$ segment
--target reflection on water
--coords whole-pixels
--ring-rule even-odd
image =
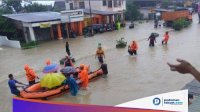
[[[109,74],[107,79],[103,78],[100,78],[90,83],[88,91],[80,90],[78,95],[75,97],[69,94],[65,94],[61,97],[56,98],[51,100],[56,101],[89,104],[112,105],[116,105],[121,103],[139,98],[180,89],[194,78],[189,75],[180,75],[177,73],[170,71],[166,63],[169,62],[176,63],[175,58],[182,58],[188,60],[196,66],[200,68],[200,63],[198,62],[200,53],[200,40],[199,36],[200,26],[195,20],[192,26],[181,31],[176,32],[166,28],[156,29],[153,28],[153,22],[141,24],[137,24],[135,28],[131,30],[127,28],[117,31],[100,34],[90,38],[84,38],[68,39],[73,56],[77,59],[76,67],[77,66],[82,63],[91,65],[91,70],[99,69],[99,64],[94,56],[98,43],[102,43],[103,48],[106,50],[106,58],[105,60],[108,65]],[[45,60],[50,59],[54,62],[58,62],[65,54],[65,39],[60,41],[51,41],[43,44],[37,48],[26,50],[22,50],[4,47],[0,52],[0,61],[1,59],[0,68],[0,82],[2,83],[1,88],[5,89],[7,93],[9,93],[8,87],[3,85],[7,85],[6,78],[7,80],[7,74],[12,73],[24,78],[17,78],[20,80],[25,82],[23,69],[23,65],[27,63],[37,71],[38,71],[40,78],[43,74],[39,71],[45,66]],[[128,56],[127,48],[123,49],[115,49],[116,40],[120,39],[123,36],[128,43],[133,40],[138,41],[139,48],[137,56]],[[156,32],[160,34],[154,47],[149,48],[147,38],[152,32]],[[167,46],[162,46],[161,42],[165,31],[169,31],[170,38]],[[10,94],[4,94],[1,90],[0,95],[1,101],[8,101],[6,100],[12,96]],[[4,107],[2,109],[9,108],[11,101],[6,104],[1,103]]]

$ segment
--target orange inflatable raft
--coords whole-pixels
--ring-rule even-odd
[[[55,89],[44,91],[42,91],[42,87],[41,87],[40,83],[36,83],[38,84],[35,84],[25,89],[20,92],[21,97],[29,99],[46,99],[57,96],[63,93],[67,90],[69,90],[69,87],[67,86],[62,86]],[[90,82],[91,80],[96,78],[102,75],[103,75],[103,70],[101,69],[98,70],[89,74],[89,78]],[[77,80],[77,83],[80,85],[82,82],[79,80]]]

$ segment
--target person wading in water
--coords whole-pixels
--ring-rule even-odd
[[[105,58],[104,50],[102,49],[101,44],[99,44],[97,49],[95,58],[95,60],[97,56],[100,63],[101,63],[105,62],[103,60],[103,58]]]
[[[66,40],[66,46],[65,44],[66,52],[68,55],[69,56],[71,56],[71,53],[69,48],[69,44]]]
[[[152,33],[148,39],[150,48],[151,46],[154,47],[154,42],[156,42],[156,38],[154,34],[153,35]],[[149,42],[149,40],[150,40],[150,41]]]
[[[131,45],[128,46],[128,51],[130,55],[133,55],[133,52],[136,56],[137,55],[138,45],[136,42],[137,41],[132,41]]]

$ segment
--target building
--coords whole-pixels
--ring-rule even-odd
[[[84,11],[84,20],[82,21],[72,22],[68,23],[69,29],[73,31],[77,32],[78,35],[82,35],[82,31],[79,29],[81,29],[92,24],[112,24],[117,21],[124,22],[124,13],[126,9],[126,0],[87,0],[55,0],[54,8],[56,9],[58,7],[62,10],[64,10],[64,7],[66,10],[70,10],[83,9]],[[92,21],[91,19],[92,17]]]
[[[54,39],[55,36],[57,39],[61,39],[63,38],[62,33],[62,28],[61,24],[62,24],[60,20],[60,13],[54,12],[35,12],[33,13],[26,13],[16,14],[12,14],[2,15],[5,17],[11,20],[12,21],[14,21],[16,29],[17,29],[18,33],[21,33],[21,36],[22,34],[26,42],[40,40]]]
[[[134,0],[134,4],[139,7],[156,7],[156,5],[162,0]],[[130,1],[131,1],[132,0],[130,0]]]
[[[53,5],[54,8],[59,6],[59,8],[64,11],[58,12],[40,12],[28,13],[14,14],[2,15],[5,17],[9,19],[14,22],[17,29],[21,34],[24,38],[26,42],[32,41],[43,40],[56,39],[60,39],[70,37],[70,32],[75,32],[78,36],[82,35],[83,28],[88,26],[92,24],[112,24],[117,21],[123,22],[124,18],[124,12],[126,8],[126,1],[124,0],[91,0],[90,5],[89,4],[89,0],[56,0]],[[91,9],[90,11],[90,7],[91,5]]]
[[[83,11],[87,14],[91,13],[90,12],[90,7],[91,9],[91,11],[94,16],[95,16],[94,21],[95,22],[100,24],[103,23],[108,23],[113,24],[111,23],[118,21],[122,21],[120,22],[124,21],[124,15],[126,8],[126,0],[90,0],[90,4],[92,5],[89,5],[89,0],[85,0],[85,11]]]

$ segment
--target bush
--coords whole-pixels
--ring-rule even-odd
[[[180,19],[175,21],[174,20],[173,27],[174,29],[178,31],[185,27],[187,27],[192,23],[189,21],[184,20],[186,19]]]
[[[173,24],[173,28],[178,31],[182,29],[184,26],[184,20],[182,19],[178,19],[180,20],[176,20]]]
[[[22,50],[23,49],[28,49],[36,47],[40,44],[39,43],[35,41],[32,41],[28,43],[21,43]]]
[[[184,23],[184,27],[188,27],[191,23],[191,21],[185,21]]]

